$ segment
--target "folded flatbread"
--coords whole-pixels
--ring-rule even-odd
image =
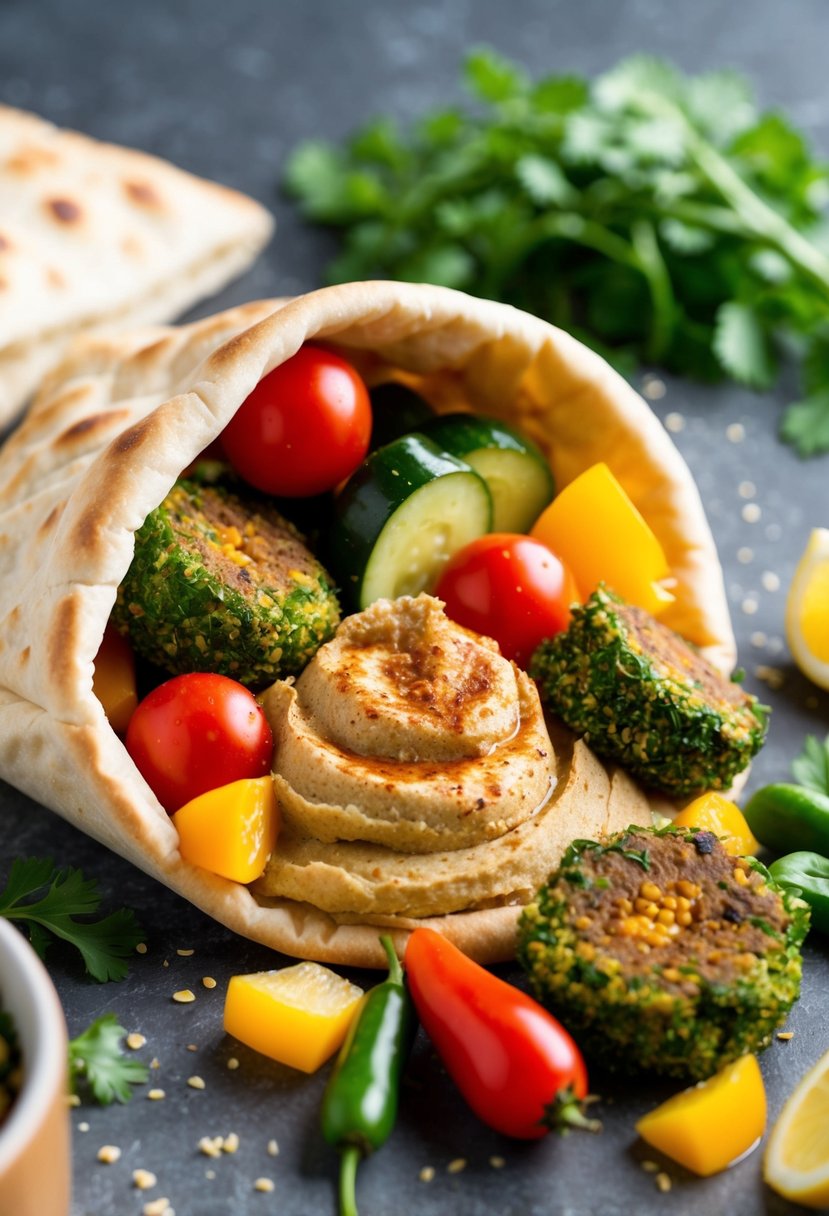
[[[141,867],[235,930],[291,955],[362,965],[382,964],[376,924],[347,924],[294,899],[270,899],[182,862],[176,832],[109,725],[92,688],[93,663],[120,582],[131,563],[134,532],[166,495],[180,472],[216,437],[259,380],[309,339],[322,339],[344,352],[373,384],[402,373],[440,411],[462,406],[511,420],[536,440],[548,455],[559,487],[599,459],[607,460],[660,539],[677,580],[676,600],[664,618],[725,671],[736,658],[720,567],[693,478],[662,426],[637,393],[602,360],[568,335],[512,308],[431,286],[365,282],[324,289],[291,301],[253,303],[181,328],[156,328],[116,336],[78,339],[66,360],[47,380],[28,416],[0,453],[0,775]],[[586,775],[573,809],[559,826],[563,841],[626,825],[647,809],[640,792],[622,775],[608,771],[585,750]],[[431,920],[470,953],[487,962],[507,958],[513,950],[517,907],[508,906],[456,913]],[[402,938],[413,922],[397,917],[393,926]]]
[[[141,152],[101,143],[78,133],[60,129],[34,115],[0,105],[0,426],[11,420],[74,334],[94,327],[167,322],[244,270],[268,240],[274,225],[268,211],[244,195],[196,177]]]

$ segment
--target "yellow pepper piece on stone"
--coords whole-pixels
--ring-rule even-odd
[[[760,847],[738,805],[716,792],[712,791],[700,796],[684,808],[673,820],[674,826],[701,829],[722,838],[725,851],[733,856],[754,855]]]
[[[113,730],[120,734],[124,734],[137,704],[137,698],[134,657],[130,645],[111,625],[107,625],[101,645],[94,661],[93,692],[101,703]]]
[[[607,465],[599,462],[589,468],[561,490],[534,525],[531,535],[551,548],[569,568],[583,597],[588,598],[600,582],[604,582],[626,601],[656,615],[674,600],[661,581],[669,575],[668,563],[660,542]]]
[[[227,992],[224,1014],[224,1027],[227,1032],[266,1056],[308,1073],[314,1072],[341,1046],[364,991],[327,968],[313,962],[304,962],[285,969],[232,977]]]
[[[275,846],[278,832],[278,812],[272,779],[269,775],[258,778],[245,778],[207,792],[191,800],[171,817],[179,836],[179,850],[186,861],[229,879],[244,883],[252,882],[262,874],[269,856]]]
[[[642,1139],[667,1156],[701,1176],[708,1176],[724,1169],[756,1146],[763,1134],[766,1120],[766,1097],[761,1074],[755,1055],[744,1055],[707,1080],[674,1096],[638,1121],[635,1127]]]

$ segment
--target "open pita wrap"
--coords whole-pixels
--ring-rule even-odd
[[[121,580],[131,563],[134,532],[165,496],[182,470],[216,437],[259,380],[309,339],[323,339],[350,358],[372,384],[402,373],[440,411],[466,407],[510,420],[535,439],[548,456],[559,487],[598,460],[606,460],[655,530],[677,580],[676,599],[664,618],[725,672],[733,665],[735,651],[718,558],[692,476],[662,426],[638,394],[599,357],[550,324],[505,306],[427,285],[364,282],[324,289],[291,301],[253,303],[181,328],[155,328],[114,337],[81,339],[44,385],[30,413],[0,454],[0,775],[239,932],[291,955],[358,965],[383,965],[376,924],[347,924],[296,900],[256,898],[250,889],[185,864],[178,853],[176,831],[110,727],[92,688],[93,663]],[[647,801],[630,780],[606,769],[579,743],[580,780],[572,810],[554,828],[565,842],[647,817]],[[507,906],[462,912],[429,921],[484,962],[510,957],[518,909]],[[392,924],[402,938],[414,922],[397,917]]]
[[[240,193],[200,179],[157,158],[60,129],[34,115],[0,105],[0,426],[11,420],[74,334],[102,326],[152,323],[170,320],[241,273],[253,260],[272,234],[273,222],[266,209]]]

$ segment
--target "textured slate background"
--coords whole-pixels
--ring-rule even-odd
[[[657,0],[422,0],[410,3],[265,0],[149,0],[134,6],[91,0],[3,0],[0,4],[0,100],[39,112],[62,124],[161,154],[196,172],[242,188],[276,210],[280,226],[274,244],[247,276],[199,312],[263,295],[288,294],[314,287],[332,247],[325,236],[304,227],[277,188],[285,153],[308,136],[339,138],[379,111],[406,119],[437,103],[461,99],[457,65],[469,46],[487,42],[539,73],[553,70],[595,73],[627,53],[644,50],[666,55],[690,71],[731,65],[749,74],[764,105],[784,107],[829,155],[829,113],[825,61],[827,10],[821,0],[748,0],[739,6],[704,0],[681,6]],[[121,986],[88,984],[72,961],[56,952],[50,964],[73,1034],[108,1009],[149,1040],[140,1055],[159,1064],[152,1077],[168,1096],[150,1103],[141,1089],[127,1107],[74,1111],[75,1216],[139,1213],[147,1200],[166,1194],[179,1216],[281,1212],[282,1216],[334,1213],[335,1158],[316,1132],[323,1075],[308,1079],[263,1060],[222,1036],[221,1009],[228,976],[280,964],[270,952],[233,936],[9,787],[1,786],[0,874],[17,854],[51,854],[98,877],[109,903],[126,902],[139,912],[150,947]],[[639,1162],[657,1156],[636,1142],[633,1121],[669,1092],[645,1080],[628,1087],[593,1077],[603,1097],[604,1134],[529,1145],[509,1143],[479,1125],[458,1099],[421,1035],[407,1077],[399,1128],[387,1148],[361,1169],[359,1189],[362,1213],[397,1213],[416,1206],[424,1216],[462,1211],[469,1216],[603,1216],[670,1211],[676,1216],[727,1210],[733,1216],[798,1211],[762,1187],[759,1153],[723,1175],[703,1182],[670,1165],[673,1192],[663,1197]],[[829,731],[829,701],[793,669],[782,634],[785,590],[811,527],[829,524],[828,460],[802,464],[774,438],[785,394],[762,397],[731,387],[713,390],[670,381],[656,412],[682,416],[675,437],[701,488],[720,550],[747,684],[775,708],[769,743],[753,768],[751,787],[785,777],[805,734]],[[825,1012],[829,978],[826,948],[817,937],[808,947],[803,997],[790,1019],[791,1043],[775,1043],[761,1059],[773,1117],[799,1075],[829,1047]],[[238,1153],[212,1162],[195,1150],[199,1137],[233,1131],[241,1137]],[[159,1185],[143,1195],[130,1187],[133,1168],[154,1170]],[[106,1142],[122,1147],[117,1165],[97,1164],[96,1149]],[[762,666],[780,669],[783,685],[772,691],[756,678]],[[193,1005],[175,1005],[170,994],[185,986],[199,994]],[[252,1190],[257,1176],[274,1179],[272,1195]],[[464,1171],[450,1176],[445,1166],[456,1157],[468,1160]],[[761,507],[754,523],[741,515],[748,502]],[[202,1092],[186,1086],[194,1073],[206,1080]],[[437,1171],[429,1184],[417,1177],[427,1164]],[[271,1137],[280,1145],[275,1160],[265,1152]],[[204,974],[218,979],[212,992],[201,987]]]

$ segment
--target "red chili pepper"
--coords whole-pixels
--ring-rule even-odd
[[[420,927],[409,938],[404,961],[410,991],[421,1021],[453,1079],[473,1111],[492,1128],[512,1137],[530,1139],[543,1137],[550,1129],[564,1130],[572,1125],[598,1131],[601,1124],[584,1116],[583,1105],[588,1089],[587,1071],[579,1049],[567,1031],[533,999],[471,960],[438,932]]]

